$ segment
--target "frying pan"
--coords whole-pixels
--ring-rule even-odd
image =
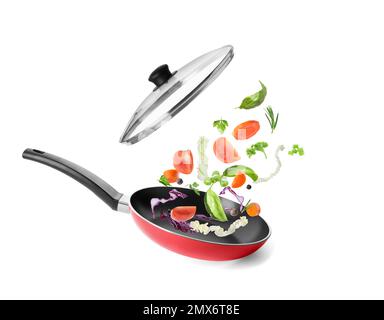
[[[270,229],[267,223],[260,217],[249,218],[248,226],[239,229],[233,234],[226,237],[219,237],[212,233],[205,235],[194,232],[184,232],[173,228],[166,219],[159,219],[160,210],[167,210],[175,207],[192,205],[197,207],[197,213],[206,212],[204,205],[204,192],[200,192],[199,196],[189,189],[169,187],[155,187],[145,188],[137,191],[130,196],[120,193],[107,183],[89,171],[71,162],[57,156],[35,149],[26,149],[23,153],[23,158],[44,164],[64,173],[82,184],[93,192],[110,207],[114,210],[131,214],[134,220],[141,230],[150,238],[162,246],[180,254],[195,258],[207,260],[230,260],[242,258],[254,252],[264,245],[270,236]],[[169,192],[173,188],[187,195],[185,199],[178,198],[163,204],[157,208],[157,215],[154,220],[150,203],[151,198],[169,198]],[[239,208],[239,204],[224,198],[220,198],[224,208]],[[230,217],[227,223],[214,222],[226,229],[236,218]]]

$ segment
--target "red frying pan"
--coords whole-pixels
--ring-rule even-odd
[[[231,260],[241,258],[251,254],[263,246],[270,236],[270,229],[267,223],[260,217],[249,218],[248,226],[239,229],[233,234],[226,237],[219,237],[212,233],[205,235],[194,232],[185,232],[176,229],[165,219],[159,219],[160,210],[168,210],[178,206],[185,206],[192,205],[197,207],[197,212],[202,213],[206,212],[204,205],[204,191],[198,196],[191,189],[167,187],[154,187],[142,189],[129,196],[120,193],[104,181],[89,171],[69,161],[45,152],[33,149],[26,149],[23,153],[23,158],[44,164],[64,173],[82,184],[93,192],[114,210],[132,214],[134,220],[141,230],[150,238],[162,246],[177,253],[195,258],[209,260]],[[151,198],[169,198],[169,192],[173,188],[188,196],[184,199],[180,198],[164,203],[157,208],[157,215],[154,219],[151,207]],[[222,203],[225,208],[234,208],[239,209],[239,204],[225,198],[221,198]],[[216,223],[227,229],[235,218],[230,218],[230,222]]]

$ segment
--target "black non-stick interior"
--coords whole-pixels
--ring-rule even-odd
[[[264,240],[268,237],[270,231],[268,226],[264,220],[260,217],[248,218],[248,225],[239,229],[233,234],[226,237],[219,237],[212,233],[205,235],[194,232],[190,232],[186,233],[176,229],[171,225],[167,219],[160,219],[160,212],[179,206],[197,206],[197,214],[203,214],[208,216],[204,206],[204,191],[198,195],[192,190],[183,188],[163,187],[153,187],[140,190],[134,193],[131,197],[131,204],[137,213],[150,222],[160,227],[175,233],[200,240],[225,244],[250,244]],[[114,210],[118,210],[120,201],[122,194],[96,175],[74,163],[67,160],[46,152],[34,149],[26,149],[23,153],[23,158],[38,162],[53,168],[69,176],[89,189]],[[167,199],[170,197],[169,193],[173,188],[187,195],[186,199],[178,198],[156,207],[156,215],[155,219],[153,218],[150,203],[152,198],[163,198]],[[239,209],[239,204],[228,199],[222,198],[222,203],[225,209],[235,208]],[[228,229],[231,223],[237,219],[229,216],[229,221],[222,223],[214,221],[213,223],[221,226],[225,229]]]
[[[165,187],[152,187],[139,190],[131,196],[131,204],[137,213],[152,223],[160,227],[182,235],[200,240],[225,244],[246,244],[258,242],[267,238],[270,231],[268,226],[264,220],[260,217],[248,217],[248,224],[244,227],[239,228],[235,233],[226,237],[218,237],[212,232],[207,235],[194,232],[190,232],[186,233],[176,229],[165,219],[160,219],[160,212],[179,206],[197,206],[197,214],[203,214],[209,216],[204,207],[204,198],[205,192],[200,192],[200,197],[192,190],[183,188]],[[155,209],[156,217],[153,219],[150,202],[152,198],[169,198],[169,191],[175,189],[189,196],[184,199],[180,198],[166,203],[158,205]],[[214,221],[213,224],[222,226],[224,229],[228,229],[231,223],[240,217],[232,217],[228,215],[228,222],[222,222]],[[239,208],[239,204],[233,201],[221,197],[224,208]]]

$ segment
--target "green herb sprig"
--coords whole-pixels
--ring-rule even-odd
[[[167,178],[163,175],[159,178],[159,179],[158,181],[165,186],[171,186],[171,185]]]
[[[254,155],[255,155],[257,151],[262,152],[264,155],[266,159],[267,157],[267,156],[265,152],[265,148],[269,147],[267,142],[257,142],[246,149],[246,152],[249,158],[250,158]]]
[[[200,191],[198,190],[199,184],[197,182],[193,182],[193,183],[189,185],[190,189],[193,190],[196,195],[200,196]]]
[[[297,155],[302,156],[304,155],[304,149],[297,144],[294,144],[291,150],[287,153],[292,156],[295,154],[299,154]]]
[[[228,122],[226,120],[220,119],[221,120],[217,120],[213,122],[213,127],[216,127],[221,134],[223,134],[228,126]]]
[[[228,186],[228,182],[227,178],[218,171],[213,171],[212,175],[211,177],[207,177],[204,181],[204,184],[212,187],[215,183],[219,182],[221,187],[225,187]]]
[[[279,113],[276,114],[276,117],[273,110],[271,106],[269,106],[265,109],[265,113],[266,117],[267,118],[271,128],[271,133],[273,133],[276,128],[278,121],[279,117]]]
[[[241,214],[245,213],[249,204],[250,204],[251,200],[249,199],[245,205],[244,204],[243,208],[240,213]]]

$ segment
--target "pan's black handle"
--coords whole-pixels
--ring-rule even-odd
[[[106,182],[87,170],[69,161],[54,155],[35,149],[27,149],[22,154],[23,158],[38,162],[51,167],[69,176],[82,184],[93,192],[114,210],[117,210],[118,204],[122,194],[118,192]]]

